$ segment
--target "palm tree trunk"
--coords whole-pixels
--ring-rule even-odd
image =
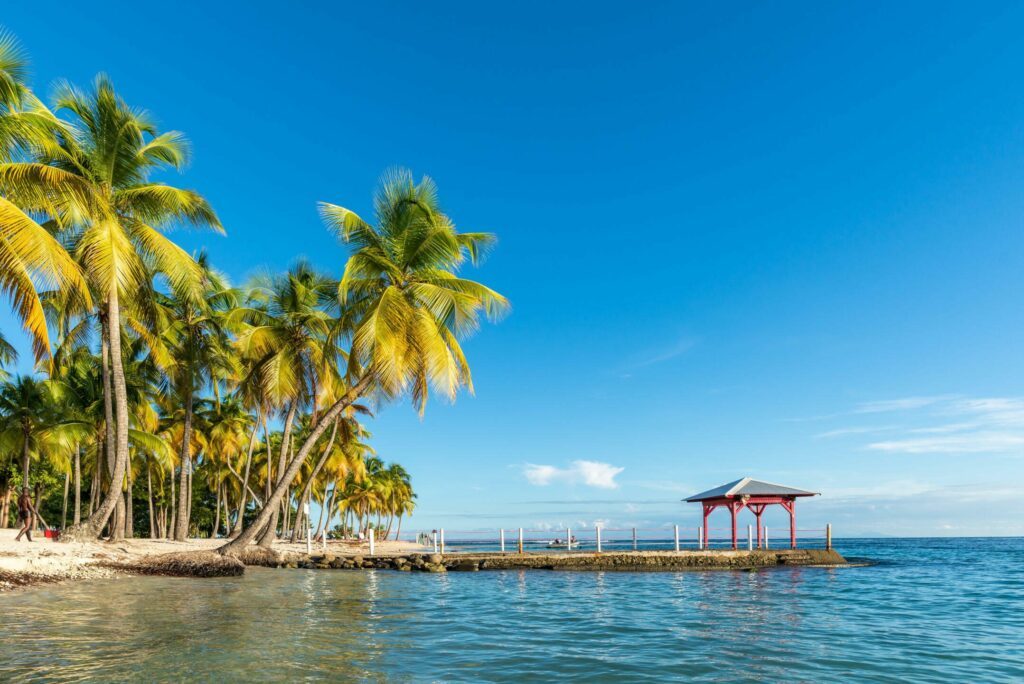
[[[240,534],[244,526],[244,514],[246,510],[249,484],[250,470],[256,439],[256,435],[259,427],[262,411],[262,406],[257,412],[257,414],[250,437],[245,464],[240,500],[237,517],[229,536],[233,538]]]
[[[96,452],[96,459],[93,470],[93,476],[90,483],[90,496],[87,511],[87,517],[91,517],[98,501],[99,495],[100,471],[102,460],[102,448],[101,444],[102,440],[97,443]]]
[[[133,499],[133,488],[134,482],[132,478],[130,463],[126,470],[125,512],[124,532],[125,536],[130,539],[134,537]]]
[[[278,459],[276,483],[280,483],[281,477],[284,473],[289,448],[292,429],[297,408],[298,402],[294,400],[290,403],[283,428],[282,442]],[[278,508],[279,503],[273,507],[272,514],[265,531],[259,541],[260,547],[270,548],[277,537],[277,524],[279,520]],[[282,531],[288,527],[286,519]],[[268,460],[268,474],[270,465]],[[268,484],[270,479],[268,476]]]
[[[152,489],[152,484],[151,469],[147,466],[147,497],[149,517],[150,539],[156,539],[156,521],[154,515],[154,511]]]
[[[124,477],[128,459],[128,431],[129,419],[126,381],[122,358],[120,314],[117,286],[115,282],[110,290],[108,301],[108,330],[115,415],[114,467],[111,476],[111,485],[106,496],[96,512],[83,525],[71,527],[68,531],[68,538],[81,540],[96,539],[120,500],[122,502],[121,487]],[[118,530],[114,527],[111,536],[112,540],[117,540]]]
[[[22,489],[28,489],[29,485],[30,463],[30,433],[27,427],[23,430],[22,449]]]
[[[400,534],[403,516],[400,514],[398,517],[398,524],[396,532],[395,540],[398,541],[400,537]]]
[[[339,418],[336,418],[333,422],[332,432],[327,445],[305,484],[300,498],[308,498],[314,481],[321,471],[329,457],[337,435]],[[292,542],[296,541],[294,533],[293,535]]]
[[[81,517],[81,445],[77,444],[74,457],[74,483],[75,493],[74,510],[73,525],[79,525]]]
[[[65,472],[64,485],[62,516],[61,530],[66,529],[66,524],[68,507],[70,483],[70,477],[69,473]]]
[[[104,389],[105,441],[105,460],[107,468],[107,473],[113,483],[113,475],[116,458],[116,452],[115,421],[113,413],[113,392],[110,368],[109,320],[109,316],[105,316],[100,319],[103,330],[101,338],[102,374]],[[114,534],[113,529],[123,530],[125,514],[124,506],[119,496],[117,503],[114,510],[110,536],[112,541],[123,535],[120,533]],[[117,491],[120,496],[121,490],[120,485]],[[102,492],[102,485],[98,491]]]
[[[252,525],[236,538],[218,549],[222,554],[236,554],[251,542],[257,531],[267,524],[276,511],[280,501],[300,470],[302,464],[327,428],[346,408],[355,402],[370,385],[373,376],[366,374],[358,382],[323,415],[282,475],[273,491],[265,502],[263,508]]]
[[[179,541],[185,541],[188,533],[190,508],[189,501],[189,479],[191,468],[191,442],[193,399],[192,384],[190,380],[185,399],[185,407],[184,426],[180,454],[180,460],[181,468],[178,495],[178,514],[174,530],[174,540]]]
[[[218,529],[220,524],[221,498],[222,488],[218,484],[216,493],[215,514],[214,522],[211,534],[211,539],[216,538]]]
[[[165,537],[168,538],[173,534],[173,530],[176,524],[177,512],[177,499],[175,495],[175,480],[173,468],[172,468],[170,476],[171,494],[170,498],[171,504],[171,512],[170,523],[166,531]]]
[[[9,504],[12,488],[9,482],[4,485],[2,501],[0,499],[0,528],[9,528]]]

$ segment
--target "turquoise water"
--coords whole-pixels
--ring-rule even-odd
[[[0,597],[5,626],[0,631],[0,681],[318,681],[512,681],[560,679],[586,681],[1019,681],[1024,679],[1024,539],[841,540],[836,546],[848,557],[872,559],[874,566],[847,568],[781,568],[754,572],[590,573],[504,571],[439,575],[373,571],[251,570],[242,578],[209,580],[126,578],[35,589]]]

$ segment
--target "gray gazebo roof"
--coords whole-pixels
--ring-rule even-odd
[[[734,481],[692,496],[684,500],[688,502],[695,502],[726,497],[759,496],[791,496],[796,497],[817,495],[817,493],[753,479],[748,476],[739,480]]]

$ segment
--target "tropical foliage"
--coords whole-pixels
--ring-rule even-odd
[[[223,232],[219,218],[202,194],[164,180],[186,168],[191,150],[183,133],[159,130],[150,114],[125,102],[109,78],[99,75],[88,89],[60,83],[49,106],[27,86],[25,58],[12,36],[0,33],[0,288],[32,343],[36,371],[31,375],[0,374],[0,525],[10,523],[10,502],[17,488],[29,486],[51,523],[61,519],[70,538],[220,536],[231,539],[221,550],[231,554],[255,540],[266,546],[281,535],[312,527],[318,535],[374,530],[397,535],[416,498],[408,471],[377,456],[365,423],[383,406],[407,396],[421,416],[432,393],[452,401],[460,389],[472,390],[471,371],[461,343],[485,319],[497,319],[508,307],[501,294],[460,274],[466,264],[477,265],[495,241],[491,234],[459,231],[440,205],[434,182],[402,170],[386,174],[376,195],[372,221],[336,204],[320,203],[320,216],[351,254],[334,276],[299,260],[285,273],[266,273],[236,287],[201,254],[189,254],[166,234],[186,225]],[[12,367],[16,351],[0,333],[0,366]],[[312,502],[318,519],[303,519]]]

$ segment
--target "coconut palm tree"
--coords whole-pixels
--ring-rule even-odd
[[[190,507],[186,505],[191,496],[190,476],[192,469],[191,436],[195,394],[208,382],[215,382],[219,375],[229,374],[234,361],[231,351],[226,314],[234,305],[235,297],[224,276],[211,268],[204,254],[197,260],[201,270],[203,296],[199,298],[156,295],[158,305],[165,309],[162,318],[168,322],[161,335],[168,358],[173,360],[168,371],[168,378],[171,390],[184,407],[184,436],[181,441],[179,497],[174,539],[183,542],[188,536]]]
[[[467,259],[475,264],[495,240],[489,233],[460,233],[439,206],[436,187],[428,177],[416,183],[408,171],[398,171],[386,176],[375,200],[376,225],[369,224],[352,211],[333,204],[321,203],[321,215],[331,230],[353,249],[338,287],[338,299],[342,308],[336,332],[350,340],[347,388],[322,415],[284,470],[253,526],[220,549],[224,553],[236,553],[253,539],[256,529],[267,525],[313,448],[341,412],[371,390],[389,398],[408,393],[422,415],[431,387],[451,400],[462,386],[472,391],[470,368],[458,341],[476,329],[482,316],[497,319],[507,308],[507,300],[491,288],[456,275]]]
[[[181,223],[221,230],[219,220],[205,199],[197,193],[150,180],[153,173],[166,168],[181,170],[188,160],[188,144],[179,132],[159,133],[147,113],[127,106],[107,77],[100,75],[89,92],[64,83],[57,88],[56,112],[69,115],[72,124],[59,133],[57,144],[38,151],[38,160],[0,163],[0,191],[22,209],[49,214],[69,239],[106,317],[103,336],[104,352],[109,352],[115,430],[113,482],[121,482],[127,468],[129,415],[122,354],[122,300],[127,304],[145,287],[149,273],[159,273],[178,296],[200,298],[202,271],[193,259],[160,231]],[[111,487],[102,504],[84,524],[65,532],[68,537],[96,538],[120,499],[119,486]]]
[[[284,424],[274,483],[279,481],[287,461],[297,414],[302,407],[309,407],[316,422],[320,397],[336,395],[341,384],[337,368],[338,351],[330,336],[335,321],[329,312],[334,300],[337,283],[314,270],[309,264],[299,261],[283,275],[257,277],[248,288],[249,306],[236,309],[232,315],[246,324],[238,335],[237,346],[241,358],[259,380],[263,404],[277,407],[284,412]],[[261,544],[269,545],[276,536],[277,514],[276,508],[265,523]]]
[[[49,381],[41,381],[29,376],[18,376],[0,386],[0,448],[6,453],[20,453],[22,461],[22,487],[26,489],[29,485],[31,459],[52,458],[61,464],[61,470],[67,471],[68,457],[78,442],[88,435],[89,426],[81,421],[63,419],[60,415],[59,406],[63,395],[59,384]]]
[[[0,189],[0,287],[9,298],[31,340],[36,359],[41,360],[49,353],[50,343],[45,314],[37,291],[55,287],[73,290],[88,301],[88,291],[84,277],[72,258],[54,236]],[[29,155],[43,147],[53,145],[58,131],[62,130],[60,122],[32,93],[26,84],[27,60],[13,36],[0,29],[0,163]],[[39,202],[30,202],[31,209],[38,209]]]

